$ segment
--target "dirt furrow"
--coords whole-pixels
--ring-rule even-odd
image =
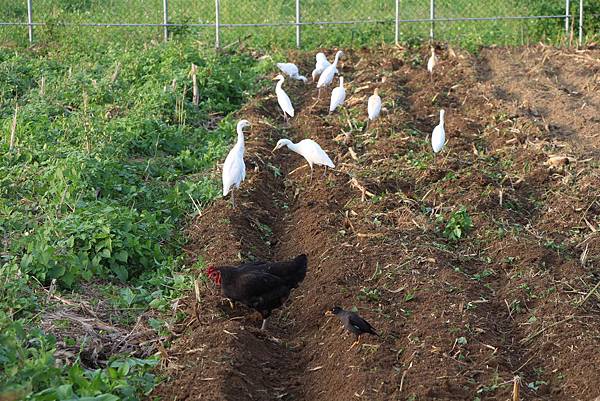
[[[284,86],[298,112],[288,125],[283,122],[270,87],[240,113],[254,124],[247,140],[248,179],[243,185],[240,208],[234,211],[221,199],[190,225],[189,256],[216,265],[255,258],[286,259],[306,252],[310,263],[305,281],[292,294],[286,306],[273,314],[267,332],[258,331],[259,319],[241,307],[230,311],[211,284],[201,287],[198,301],[189,300],[189,328],[170,351],[174,379],[155,392],[166,399],[253,400],[312,400],[345,401],[356,398],[375,400],[411,399],[416,400],[505,400],[511,397],[513,375],[521,376],[523,397],[544,400],[586,399],[596,395],[597,359],[589,353],[598,343],[599,307],[593,297],[581,308],[574,307],[594,282],[593,263],[598,260],[594,251],[578,262],[583,247],[596,250],[597,236],[585,234],[585,222],[597,222],[594,188],[599,178],[588,163],[574,174],[568,165],[556,170],[544,162],[565,140],[576,159],[582,159],[594,151],[594,142],[581,147],[567,137],[553,135],[552,120],[563,115],[548,110],[536,117],[541,105],[551,106],[539,84],[570,105],[569,111],[597,100],[584,79],[576,82],[556,71],[536,82],[525,64],[529,50],[514,54],[485,49],[480,59],[458,51],[456,58],[440,47],[441,63],[432,83],[424,69],[428,50],[386,49],[347,51],[339,68],[347,83],[346,109],[328,115],[328,93],[317,103],[315,86],[286,80]],[[272,155],[269,149],[282,137],[315,139],[333,158],[337,168],[324,176],[318,167],[311,183],[303,158],[283,148]],[[348,350],[353,340],[343,332],[338,322],[322,314],[335,305],[356,309],[380,331],[381,337],[365,337],[361,346]],[[434,159],[428,140],[442,106],[447,112],[447,149]],[[377,86],[385,102],[382,117],[365,130],[365,101]],[[456,240],[445,231],[462,207],[473,221]],[[577,135],[593,136],[592,131],[579,132],[593,118],[585,113],[571,118]],[[288,55],[305,71],[310,71],[313,57],[299,52]],[[540,52],[531,68],[558,68]],[[520,96],[531,96],[529,110]],[[560,194],[567,194],[573,202],[561,201]],[[583,99],[573,94],[586,91]]]

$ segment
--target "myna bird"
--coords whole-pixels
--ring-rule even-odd
[[[330,316],[333,315],[337,316],[342,322],[345,329],[352,333],[356,336],[356,340],[349,349],[351,349],[360,342],[360,336],[365,333],[374,335],[379,336],[379,335],[371,325],[364,319],[354,312],[344,310],[340,307],[336,306],[331,310],[326,312],[325,314]]]

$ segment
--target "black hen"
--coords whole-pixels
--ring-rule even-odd
[[[327,312],[326,314],[334,315],[338,317],[342,322],[345,329],[352,333],[356,336],[356,341],[351,345],[350,349],[359,343],[361,334],[372,334],[378,336],[380,336],[371,325],[364,319],[354,312],[348,311],[336,306],[332,310]]]
[[[307,265],[307,255],[301,255],[290,261],[284,262],[253,262],[234,267],[221,267],[217,268],[209,266],[207,274],[216,284],[221,286],[223,295],[231,300],[240,302],[245,305],[258,311],[263,319],[262,330],[266,325],[266,320],[273,310],[283,305],[289,295],[292,288],[296,288],[306,275]]]
[[[300,282],[304,280],[307,270],[307,255],[302,254],[289,261],[277,262],[256,261],[247,263],[231,268],[241,272],[254,271],[260,271],[274,275],[282,279],[291,288],[297,288]]]

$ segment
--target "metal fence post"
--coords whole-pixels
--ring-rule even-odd
[[[32,10],[32,0],[27,0],[28,14],[28,28],[29,42],[32,43],[33,41],[33,29]]]
[[[583,42],[583,29],[584,11],[583,13],[584,1],[580,0],[579,9],[579,46],[581,46]]]
[[[300,0],[296,0],[296,47],[299,48],[301,47],[301,28],[300,21],[301,23],[300,8]]]
[[[431,22],[430,33],[430,40],[433,40],[434,38],[434,29],[435,25],[434,21],[435,17],[435,0],[430,0],[430,18]]]
[[[395,44],[398,45],[399,43],[399,1],[401,0],[395,0]]]
[[[168,40],[168,0],[163,0],[163,13],[164,33],[164,41],[167,42]]]
[[[568,38],[569,34],[569,28],[570,8],[570,0],[565,0],[565,34]]]
[[[220,2],[219,0],[215,0],[215,48],[220,48]]]

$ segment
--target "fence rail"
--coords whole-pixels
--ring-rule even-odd
[[[304,20],[304,7],[310,7],[314,19],[315,9],[315,2],[306,0],[278,0],[279,5],[289,4],[293,10],[293,20],[270,22],[223,22],[223,7],[239,7],[249,2],[230,0],[214,0],[214,15],[210,16],[210,11],[203,13],[207,21],[197,22],[172,22],[170,13],[174,8],[171,3],[180,3],[184,0],[158,0],[163,4],[157,15],[162,13],[162,22],[113,22],[61,21],[57,23],[54,19],[51,24],[68,27],[155,27],[162,28],[162,39],[168,42],[172,28],[205,28],[214,29],[215,47],[221,47],[223,29],[266,27],[281,28],[286,27],[295,28],[295,44],[299,49],[302,45],[302,28],[310,26],[327,26],[373,24],[393,24],[393,35],[395,43],[399,43],[404,24],[429,24],[429,40],[436,39],[437,24],[444,23],[491,21],[549,20],[564,19],[564,31],[566,36],[577,26],[578,43],[582,45],[584,32],[584,0],[572,1],[579,4],[575,16],[571,12],[572,2],[565,0],[562,13],[550,14],[470,16],[444,16],[444,11],[453,11],[447,0],[414,0],[410,1],[390,0],[377,0],[377,4],[384,4],[384,8],[389,7],[389,19],[385,12],[378,15],[344,20],[325,20],[321,17],[314,20]],[[27,26],[29,43],[34,42],[34,28],[49,25],[46,21],[38,19],[32,0],[13,0],[17,3],[21,1],[25,2],[27,9],[27,21],[0,21],[0,27],[13,26]],[[413,9],[424,11],[426,6],[428,17],[424,15],[407,18]],[[477,1],[472,1],[462,11],[472,12],[474,4],[482,5]],[[507,12],[515,1],[505,0]],[[361,2],[357,0],[357,7],[361,7]],[[0,9],[0,19],[4,18]],[[321,1],[321,4],[334,2]],[[469,0],[463,0],[463,3],[469,3]],[[91,2],[95,0],[78,0]],[[592,18],[598,15],[590,14]]]

